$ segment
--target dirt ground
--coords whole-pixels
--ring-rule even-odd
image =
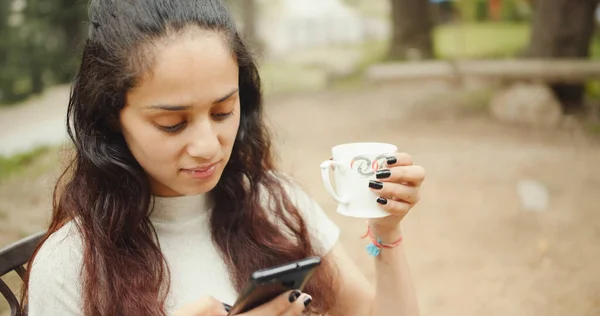
[[[499,124],[485,115],[427,116],[427,109],[418,109],[424,96],[431,96],[443,88],[405,85],[401,88],[382,88],[363,91],[329,92],[307,95],[271,97],[267,102],[267,112],[275,133],[283,169],[295,176],[320,203],[342,230],[341,242],[371,280],[374,276],[372,259],[364,252],[365,242],[358,238],[365,228],[364,220],[344,217],[335,213],[335,203],[326,193],[320,181],[319,163],[330,156],[330,147],[340,143],[362,141],[394,142],[402,151],[412,154],[416,163],[425,167],[428,175],[422,189],[422,200],[404,220],[404,243],[416,286],[422,315],[600,315],[600,206],[600,167],[600,145],[576,129],[539,131]],[[42,228],[49,214],[49,194],[56,171],[30,172],[0,184],[0,244],[4,244]],[[547,186],[551,196],[548,209],[543,212],[527,212],[520,209],[516,186],[521,179],[533,179]]]

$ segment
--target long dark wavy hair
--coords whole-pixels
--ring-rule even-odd
[[[218,184],[209,194],[213,210],[210,220],[212,238],[228,266],[231,280],[238,292],[244,287],[251,271],[319,254],[319,246],[312,243],[305,223],[275,172],[270,137],[263,121],[261,86],[256,64],[243,43],[225,4],[220,0],[92,0],[90,7],[90,31],[84,47],[82,62],[73,84],[68,109],[68,133],[74,144],[74,157],[55,187],[52,220],[47,234],[32,256],[32,262],[45,239],[73,219],[83,240],[82,298],[85,315],[165,315],[165,303],[169,288],[169,272],[149,215],[152,195],[148,177],[131,153],[119,129],[119,113],[125,104],[126,93],[134,87],[140,74],[153,66],[152,43],[190,27],[217,32],[228,42],[239,66],[239,85],[241,108],[240,126],[231,157]],[[325,262],[304,290],[316,297],[311,312],[324,313],[332,306],[336,291],[332,263]],[[22,295],[22,312],[26,313],[28,287],[26,282]],[[264,202],[265,190],[270,201]]]

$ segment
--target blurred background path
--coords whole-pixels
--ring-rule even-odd
[[[38,147],[43,146],[55,146],[61,144],[66,140],[66,106],[68,102],[69,86],[58,86],[50,89],[43,95],[29,100],[23,104],[17,107],[0,108],[0,156],[8,156],[33,150]]]

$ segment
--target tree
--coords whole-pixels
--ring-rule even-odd
[[[87,2],[83,0],[28,0],[19,6],[14,6],[12,1],[0,1],[0,103],[11,103],[19,101],[33,94],[43,93],[45,86],[70,81],[74,74],[78,59],[80,47],[86,31],[87,9]]]
[[[595,9],[598,4],[598,0],[550,0],[539,0],[534,2],[534,11],[530,43],[526,56],[540,58],[588,58],[590,42],[594,31],[594,15]],[[573,84],[553,83],[552,87],[556,95],[562,103],[564,111],[568,113],[578,111],[583,108],[584,87],[582,83]]]
[[[433,24],[428,0],[391,0],[392,35],[389,53],[389,58],[402,60],[416,57],[422,59],[428,59],[433,58],[433,47],[432,34]]]
[[[9,95],[12,90],[11,87],[11,83],[8,78],[9,74],[7,61],[8,59],[8,50],[10,46],[10,31],[8,26],[8,22],[10,10],[10,2],[6,1],[1,1],[0,4],[0,103],[4,100],[12,97],[12,95]]]
[[[56,33],[60,34],[62,44],[58,49],[57,57],[59,59],[51,65],[56,81],[62,83],[69,82],[73,77],[80,61],[80,56],[87,33],[88,28],[87,5],[87,1],[81,0],[54,0],[55,8],[52,12],[50,24],[56,29]]]

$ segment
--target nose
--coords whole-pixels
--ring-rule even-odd
[[[205,121],[203,122],[199,122],[195,128],[190,129],[191,131],[187,147],[187,151],[190,156],[207,160],[213,160],[213,158],[219,155],[220,145],[218,135],[215,131],[210,121]]]

